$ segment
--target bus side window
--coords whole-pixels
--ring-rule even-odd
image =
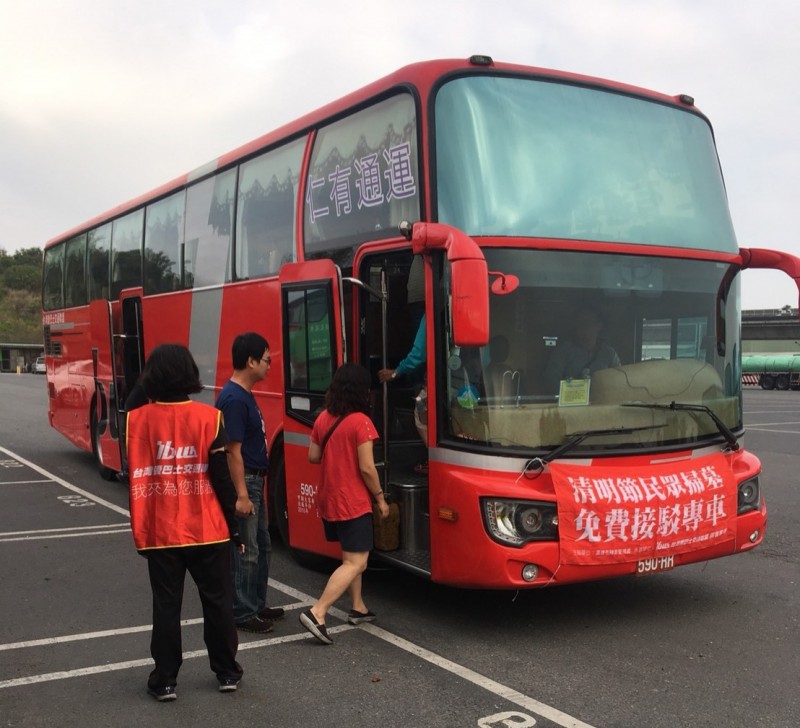
[[[124,288],[142,286],[142,273],[141,262],[142,258],[143,210],[140,209],[114,221],[112,225],[111,246],[111,296],[114,300]]]
[[[241,165],[239,170],[238,205],[235,248],[236,256],[236,279],[244,279],[261,277],[277,274],[283,264],[294,260],[295,220],[296,199],[302,155],[305,145],[305,137],[260,156]]]
[[[294,186],[290,180],[284,185],[278,185],[276,179],[274,184],[269,190],[252,193],[245,201],[241,215],[242,223],[237,258],[241,278],[254,278],[277,273],[283,263],[291,261],[292,255]]]
[[[65,244],[60,244],[47,250],[44,259],[43,302],[45,310],[53,310],[62,308],[64,303],[63,292],[63,272]]]
[[[88,300],[102,299],[107,300],[109,296],[109,267],[111,228],[110,223],[88,232],[87,246]]]
[[[65,307],[71,307],[85,304],[87,300],[87,283],[85,267],[86,263],[86,234],[67,240],[64,271],[65,297]]]
[[[235,191],[235,170],[228,170],[190,186],[187,191],[184,235],[186,242],[183,252],[184,260],[184,287],[202,287],[222,284],[228,276],[230,261],[229,255],[233,223],[233,202]]]

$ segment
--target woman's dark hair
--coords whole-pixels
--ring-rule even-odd
[[[147,360],[139,382],[150,400],[167,401],[177,401],[183,398],[187,398],[189,394],[200,392],[203,388],[199,376],[199,370],[189,350],[184,345],[167,343],[159,345],[153,349]]]
[[[369,414],[370,406],[370,375],[367,369],[357,364],[343,364],[335,373],[331,384],[326,392],[325,407],[331,414],[339,416],[355,412]]]
[[[234,370],[242,370],[246,368],[249,358],[256,360],[261,360],[265,352],[269,347],[267,340],[260,334],[253,332],[247,332],[236,337],[232,345],[232,361]]]

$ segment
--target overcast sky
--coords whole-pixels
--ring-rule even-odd
[[[713,124],[740,247],[780,248],[800,255],[797,225],[800,154],[799,96],[793,74],[800,65],[800,3],[796,0],[527,0],[298,0],[286,3],[263,0],[0,0],[0,246],[9,252],[45,241],[338,97],[407,64],[421,60],[487,54],[497,60],[595,75],[671,94],[689,93]],[[782,273],[745,272],[744,308],[776,308],[798,302],[797,289]]]

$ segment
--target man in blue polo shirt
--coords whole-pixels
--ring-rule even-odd
[[[234,619],[239,630],[265,634],[273,629],[273,620],[283,616],[284,609],[267,607],[266,602],[271,545],[268,529],[266,478],[268,467],[267,443],[263,418],[252,391],[253,386],[267,376],[271,361],[268,342],[259,334],[250,332],[237,336],[232,346],[233,375],[220,392],[215,405],[223,412],[225,429],[231,441],[227,446],[229,471],[237,492],[236,510],[241,539],[245,546],[245,552],[233,551]]]

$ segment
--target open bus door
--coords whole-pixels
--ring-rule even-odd
[[[143,347],[141,307],[141,291],[135,290],[121,294],[119,304],[104,300],[96,300],[89,304],[91,334],[92,338],[92,360],[94,384],[94,393],[91,404],[90,419],[92,450],[99,472],[104,479],[113,480],[117,474],[124,471],[124,403],[130,389],[137,380],[143,364]]]
[[[323,406],[325,393],[337,367],[345,361],[346,339],[342,301],[342,280],[339,268],[330,260],[318,260],[284,265],[280,271],[282,331],[282,359],[285,388],[285,420],[282,452],[272,443],[271,481],[273,485],[276,521],[285,543],[294,549],[338,557],[340,547],[325,540],[318,509],[317,493],[321,468],[308,462],[308,451],[312,426]]]

